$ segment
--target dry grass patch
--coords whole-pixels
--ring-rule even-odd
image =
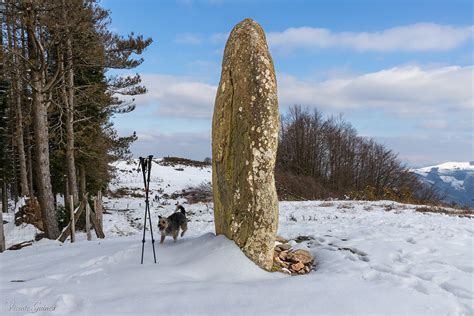
[[[174,167],[178,165],[183,166],[181,165],[187,166],[203,168],[205,167],[209,167],[211,164],[208,162],[199,161],[176,157],[164,157],[161,161],[157,161],[157,163],[163,166],[169,166]]]
[[[119,188],[114,191],[110,190],[108,192],[108,197],[113,198],[120,198],[129,196],[131,197],[138,198],[142,198],[146,196],[142,193],[138,191],[142,189],[136,188],[127,188],[121,187],[123,188]]]
[[[333,207],[335,204],[332,202],[326,201],[324,202],[323,202],[318,206],[323,207]]]
[[[466,217],[470,217],[468,218],[474,217],[474,210],[470,209],[462,209],[446,208],[438,206],[422,206],[415,209],[417,212],[424,213],[439,213],[448,215],[453,216]]]
[[[354,205],[351,203],[342,203],[338,205],[337,208],[338,209],[354,209]]]

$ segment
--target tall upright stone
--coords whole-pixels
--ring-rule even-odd
[[[276,80],[273,62],[268,49],[264,32],[258,23],[250,19],[245,19],[234,27],[226,44],[222,66],[221,78],[215,101],[212,130],[213,177],[214,212],[216,234],[223,234],[234,241],[253,262],[269,271],[273,264],[273,251],[278,222],[278,202],[274,180],[274,171],[278,141],[279,117]]]

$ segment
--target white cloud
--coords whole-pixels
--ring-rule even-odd
[[[349,77],[345,76],[341,79],[332,79],[315,82],[302,80],[286,74],[278,75],[279,102],[281,108],[295,104],[317,107],[322,110],[333,112],[345,112],[353,110],[373,110],[426,119],[425,128],[442,127],[446,115],[455,115],[461,113],[469,116],[474,109],[473,91],[472,86],[474,79],[474,67],[462,67],[456,66],[426,69],[415,66],[405,66]],[[151,104],[156,105],[158,115],[166,117],[177,117],[207,119],[212,117],[215,96],[217,87],[192,78],[176,76],[153,74],[144,74],[142,79],[148,90],[146,95],[138,96],[136,101],[139,106]]]
[[[203,76],[207,78],[212,79],[218,78],[218,77],[220,73],[221,67],[219,63],[213,61],[203,60],[195,60],[186,64],[186,66],[190,73],[197,75]]]
[[[201,35],[192,33],[185,33],[181,34],[178,34],[175,39],[175,41],[176,43],[185,44],[197,45],[202,43],[203,41],[203,39]]]
[[[267,36],[270,48],[286,52],[301,48],[347,48],[359,51],[370,51],[387,52],[402,51],[409,52],[432,51],[444,51],[451,50],[463,44],[473,38],[474,30],[473,26],[460,27],[430,23],[417,23],[417,24],[395,27],[376,32],[334,32],[325,28],[301,27],[293,28],[289,28],[281,32],[269,32]],[[226,33],[217,33],[211,36],[211,41],[221,41],[227,38]]]
[[[136,97],[136,102],[139,106],[152,104],[157,107],[157,114],[160,116],[177,117],[194,118],[209,118],[212,114],[216,90],[215,86],[185,77],[155,74],[146,74],[142,76],[143,83],[148,90],[147,94]]]
[[[420,121],[419,127],[427,129],[444,129],[448,127],[448,123],[446,120],[442,119],[429,119],[421,122]]]
[[[448,51],[457,48],[469,41],[474,39],[474,26],[455,26],[430,23],[417,23],[412,25],[399,26],[379,31],[367,32],[335,32],[326,28],[304,27],[292,27],[280,32],[267,32],[267,39],[270,49],[285,52],[289,52],[299,49],[317,49],[344,48],[364,52],[368,51],[381,52],[416,52],[439,51]],[[229,33],[223,32],[218,32],[209,36],[208,41],[214,44],[221,44],[227,41]]]
[[[473,111],[474,107],[472,84],[474,67],[445,67],[433,69],[425,69],[415,66],[398,67],[343,79],[332,79],[321,82],[310,82],[299,80],[291,76],[285,75],[279,76],[279,89],[280,105],[287,105],[298,104],[316,106],[322,109],[337,110],[341,111],[355,109],[385,110],[394,113],[408,115],[436,115],[448,112]]]
[[[210,36],[210,41],[215,44],[221,43],[225,43],[227,41],[229,34],[230,33],[215,33]]]
[[[424,51],[444,51],[453,49],[461,45],[473,37],[474,26],[458,27],[428,23],[419,23],[411,25],[395,27],[378,32],[336,32],[323,28],[314,28],[308,27],[290,28],[282,32],[270,32],[267,37],[271,48],[280,49],[286,51],[298,48],[326,48],[335,47],[348,48],[360,51],[378,51],[382,52],[405,51],[409,52]]]

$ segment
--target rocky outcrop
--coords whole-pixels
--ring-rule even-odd
[[[276,78],[272,59],[270,55],[263,30],[254,20],[247,19],[236,25],[230,34],[225,48],[220,82],[216,96],[212,129],[213,182],[214,209],[216,233],[223,234],[234,241],[253,262],[269,271],[273,264],[273,251],[278,221],[278,203],[274,180],[274,171],[278,141],[279,119]]]

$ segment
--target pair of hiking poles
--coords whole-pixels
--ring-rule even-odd
[[[153,156],[149,155],[147,158],[139,157],[139,167],[142,171],[145,190],[145,212],[143,230],[142,247],[141,260],[141,264],[143,264],[144,252],[145,239],[145,235],[147,223],[147,216],[149,223],[150,227],[150,231],[152,243],[153,253],[154,259],[154,263],[156,263],[155,242],[153,233],[151,217],[149,201],[149,189],[152,161]]]

